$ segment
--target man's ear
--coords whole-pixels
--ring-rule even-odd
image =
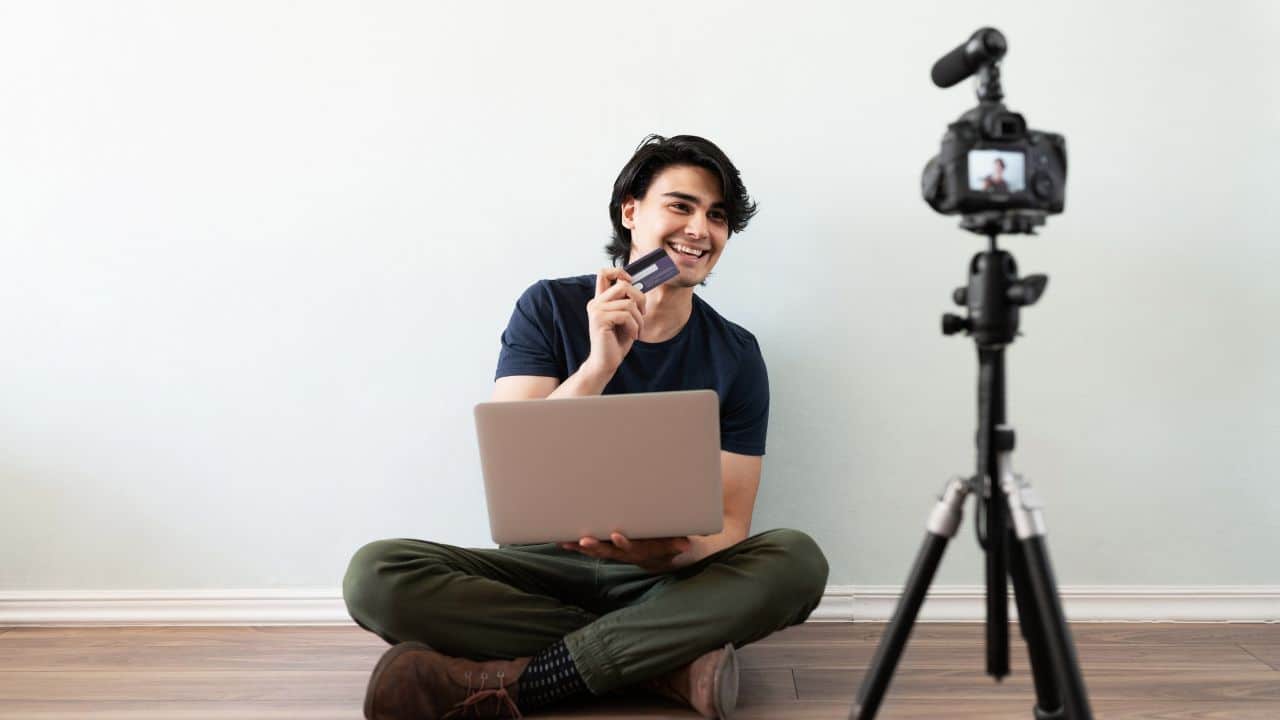
[[[627,196],[624,200],[621,206],[621,222],[624,228],[629,230],[633,230],[635,226],[634,217],[637,202],[635,198],[631,196]]]

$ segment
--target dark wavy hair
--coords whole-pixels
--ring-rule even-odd
[[[623,226],[621,219],[621,208],[627,197],[642,199],[655,177],[668,167],[679,165],[695,166],[706,169],[720,180],[730,235],[743,231],[757,211],[757,203],[749,197],[738,170],[724,153],[712,142],[701,137],[690,135],[679,135],[668,138],[651,133],[640,143],[631,159],[622,169],[615,182],[609,208],[613,229],[612,241],[604,247],[614,266],[625,265],[630,256],[631,246],[631,231]]]

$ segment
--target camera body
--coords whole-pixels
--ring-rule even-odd
[[[1056,214],[1064,210],[1067,166],[1065,139],[1062,135],[1028,128],[1022,115],[1008,110],[1000,102],[984,102],[948,126],[938,155],[928,161],[922,176],[922,196],[935,211],[945,214],[973,214],[1014,210],[1028,210]]]
[[[1003,103],[999,64],[1009,48],[1005,36],[996,29],[984,26],[934,64],[931,74],[935,86],[948,88],[969,77],[976,77],[976,92],[979,104],[947,127],[939,154],[928,161],[921,177],[923,199],[939,214],[962,214],[961,228],[993,237],[1001,233],[1032,233],[1050,215],[1064,210],[1067,166],[1065,139],[1061,134],[1029,129],[1022,115],[1008,110]]]

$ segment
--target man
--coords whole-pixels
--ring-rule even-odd
[[[983,177],[983,191],[1007,193],[1010,189],[1007,183],[1003,178],[1003,173],[1005,169],[1005,162],[1000,157],[994,158],[992,173]]]
[[[819,547],[803,532],[782,529],[748,537],[765,447],[769,397],[765,366],[755,337],[722,317],[694,293],[723,254],[731,233],[742,231],[756,211],[735,168],[715,144],[695,136],[648,137],[619,175],[609,207],[615,236],[606,248],[616,265],[663,247],[679,267],[679,276],[643,295],[622,268],[608,266],[594,275],[539,281],[523,293],[503,334],[493,400],[506,400],[710,388],[720,397],[724,530],[717,535],[637,540],[621,536],[489,549],[466,549],[418,540],[383,540],[363,546],[352,559],[344,581],[344,598],[355,622],[393,644],[374,669],[364,705],[367,718],[518,717],[580,694],[600,695],[639,684],[692,707],[707,718],[722,717],[735,707],[738,677],[734,649],[806,619],[821,599],[829,567]],[[618,422],[619,443],[626,443],[627,424]]]

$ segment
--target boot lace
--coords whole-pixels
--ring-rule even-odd
[[[509,717],[519,720],[523,717],[515,703],[505,689],[503,682],[505,674],[502,670],[496,674],[496,686],[492,689],[485,689],[488,673],[481,673],[479,686],[473,690],[471,683],[471,672],[464,673],[468,683],[468,697],[454,705],[452,709],[443,716],[443,720],[472,717],[477,718],[490,717],[494,718]],[[491,714],[481,714],[490,698],[493,704],[488,705]]]

